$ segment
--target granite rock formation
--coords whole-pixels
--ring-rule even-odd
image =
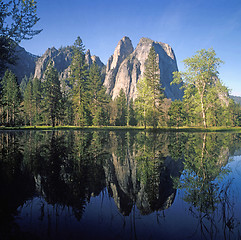
[[[133,51],[134,50],[133,47],[131,40],[127,37],[123,37],[119,42],[116,48],[115,49],[114,53],[109,59],[107,63],[106,70],[106,74],[104,82],[104,85],[106,88],[107,93],[113,96],[113,88],[114,90],[117,74],[122,63]],[[128,79],[124,79],[125,81]]]
[[[67,77],[67,73],[66,70],[69,66],[70,65],[73,53],[71,48],[70,47],[60,48],[58,51],[56,48],[52,47],[53,48],[48,48],[44,54],[40,57],[36,63],[34,78],[35,77],[39,78],[37,79],[42,79],[45,71],[50,60],[51,61],[52,60],[54,64],[55,67],[60,74],[61,78]]]
[[[56,48],[52,47],[52,48],[47,49],[45,53],[40,57],[36,63],[35,72],[34,77],[36,77],[43,80],[43,76],[49,62],[51,59],[53,62],[55,67],[59,73],[60,78],[60,82],[64,81],[69,77],[71,60],[72,62],[73,51],[71,47],[67,47],[61,48],[58,51]],[[97,64],[102,70],[104,68],[104,64],[101,61],[99,57],[95,56],[91,56],[90,51],[91,50],[87,50],[85,56],[86,63],[90,66],[92,65],[95,60]]]
[[[118,96],[120,90],[123,89],[128,99],[135,99],[137,95],[136,85],[140,78],[144,76],[145,67],[145,63],[148,57],[149,52],[152,45],[158,55],[159,66],[160,70],[160,80],[162,85],[165,89],[164,93],[167,98],[171,98],[173,100],[177,99],[181,99],[183,95],[183,91],[179,89],[180,85],[170,85],[173,79],[173,72],[178,70],[176,60],[174,53],[172,49],[168,44],[157,42],[147,38],[142,38],[134,51],[133,50],[131,42],[129,38],[125,37],[118,43],[114,53],[108,61],[106,69],[106,77],[104,83],[107,89],[107,93],[111,95],[113,99]]]

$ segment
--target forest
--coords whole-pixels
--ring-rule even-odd
[[[69,77],[64,84],[60,83],[59,76],[53,62],[49,61],[43,80],[32,77],[25,78],[19,86],[16,76],[11,71],[7,69],[1,81],[0,110],[0,125],[5,126],[37,126],[41,125],[60,126],[123,126],[164,127],[210,127],[223,126],[228,127],[241,126],[241,107],[230,98],[228,89],[224,86],[219,78],[218,68],[222,62],[216,55],[214,49],[202,49],[193,56],[184,60],[186,72],[173,72],[173,84],[181,84],[184,94],[183,99],[173,101],[164,97],[164,89],[161,84],[157,56],[153,47],[151,47],[145,66],[144,76],[137,84],[137,99],[127,99],[125,92],[121,89],[117,98],[113,99],[105,92],[99,67],[94,62],[90,67],[85,60],[85,46],[79,36],[72,47],[74,53],[70,67]]]

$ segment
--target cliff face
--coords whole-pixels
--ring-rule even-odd
[[[109,59],[107,63],[106,70],[106,74],[104,82],[104,85],[106,88],[107,93],[112,95],[113,97],[113,88],[114,90],[117,74],[118,72],[122,62],[133,52],[133,48],[131,40],[127,37],[123,37],[119,42],[114,52],[114,53]],[[126,81],[128,80],[126,79],[125,79]]]
[[[38,58],[38,57],[29,53],[23,48],[17,45],[15,54],[17,58],[16,63],[16,65],[9,65],[10,70],[11,70],[16,74],[18,81],[19,85],[25,76],[30,77],[31,74],[34,74],[35,68],[35,64]]]
[[[95,61],[101,69],[102,79],[103,83],[106,88],[107,93],[111,95],[113,99],[118,96],[121,89],[123,89],[126,95],[128,100],[132,98],[135,99],[137,95],[136,85],[140,78],[144,77],[145,65],[151,47],[153,46],[158,55],[158,59],[160,71],[160,81],[165,90],[164,92],[166,97],[173,100],[177,99],[181,99],[183,95],[183,91],[178,88],[181,86],[175,85],[170,85],[173,79],[172,73],[178,70],[175,56],[173,50],[168,44],[157,42],[147,38],[142,38],[137,46],[135,50],[134,49],[131,40],[127,37],[123,37],[119,42],[113,54],[109,59],[106,66],[101,61],[99,57],[95,56],[91,56],[90,50],[86,50],[85,60],[90,67]],[[19,83],[26,74],[29,77],[31,73],[37,78],[42,79],[48,63],[51,59],[54,63],[54,65],[59,73],[61,83],[69,77],[70,70],[69,66],[70,66],[73,54],[71,47],[66,47],[57,49],[53,47],[46,50],[46,51],[40,58],[27,53],[23,48],[18,47],[17,55],[19,59],[16,66],[9,66],[17,74]]]
[[[146,38],[142,38],[133,53],[131,47],[126,47],[128,44],[124,44],[125,48],[123,49],[128,49],[130,51],[119,51],[120,47],[124,45],[120,43],[128,38],[123,38],[118,44],[114,53],[107,63],[106,73],[106,77],[104,83],[107,89],[107,93],[111,95],[113,99],[118,96],[121,89],[123,89],[128,99],[134,98],[135,99],[137,95],[136,89],[136,85],[140,78],[144,76],[145,67],[145,63],[148,57],[149,52],[152,45],[158,55],[159,66],[160,70],[160,81],[162,85],[165,89],[164,93],[167,98],[171,98],[173,100],[177,99],[181,99],[183,95],[183,91],[180,90],[178,85],[170,85],[173,79],[172,73],[175,71],[178,71],[176,60],[174,53],[171,47],[167,44],[159,42],[154,42],[153,40]],[[114,61],[114,59],[118,59],[121,61]]]
[[[52,47],[52,48],[47,49],[45,53],[40,57],[36,63],[34,78],[35,77],[39,78],[37,79],[42,79],[45,71],[50,60],[54,61],[54,65],[57,70],[60,74],[60,78],[66,78],[68,77],[68,73],[67,69],[69,66],[70,65],[73,53],[71,48],[69,47],[62,48],[58,50],[56,48]]]
[[[61,82],[65,80],[69,77],[70,70],[70,66],[72,59],[73,53],[73,49],[72,51],[71,47],[67,47],[61,48],[58,51],[56,48],[52,47],[52,48],[47,49],[45,53],[40,57],[36,63],[34,78],[35,77],[42,79],[45,71],[47,67],[49,61],[52,60],[54,63],[55,68],[56,68],[59,73],[60,79]],[[91,50],[87,50],[85,56],[85,60],[88,65],[90,66],[93,64],[94,60],[98,66],[102,69],[104,68],[104,64],[101,61],[99,57],[95,56],[91,56],[90,51]]]

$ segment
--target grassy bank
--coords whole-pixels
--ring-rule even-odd
[[[1,125],[0,130],[37,130],[72,130],[104,130],[113,131],[132,130],[145,131],[166,132],[227,132],[225,131],[230,132],[232,131],[237,132],[241,132],[241,127],[212,127],[208,128],[198,127],[178,127],[180,128],[174,127],[161,127],[154,129],[151,127],[147,127],[146,129],[143,127],[123,126],[100,126],[102,127],[94,126],[77,127],[75,126],[58,126],[54,127],[48,126],[28,126],[10,127],[6,127],[2,126]]]

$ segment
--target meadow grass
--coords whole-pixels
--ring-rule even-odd
[[[58,126],[54,127],[48,126],[28,126],[8,127],[0,126],[0,130],[106,130],[110,131],[129,130],[148,131],[161,132],[233,132],[231,131],[237,132],[241,132],[241,127],[210,127],[206,128],[202,127],[160,127],[156,128],[150,127],[145,127],[147,128],[136,126],[82,126],[84,127],[78,126]]]

